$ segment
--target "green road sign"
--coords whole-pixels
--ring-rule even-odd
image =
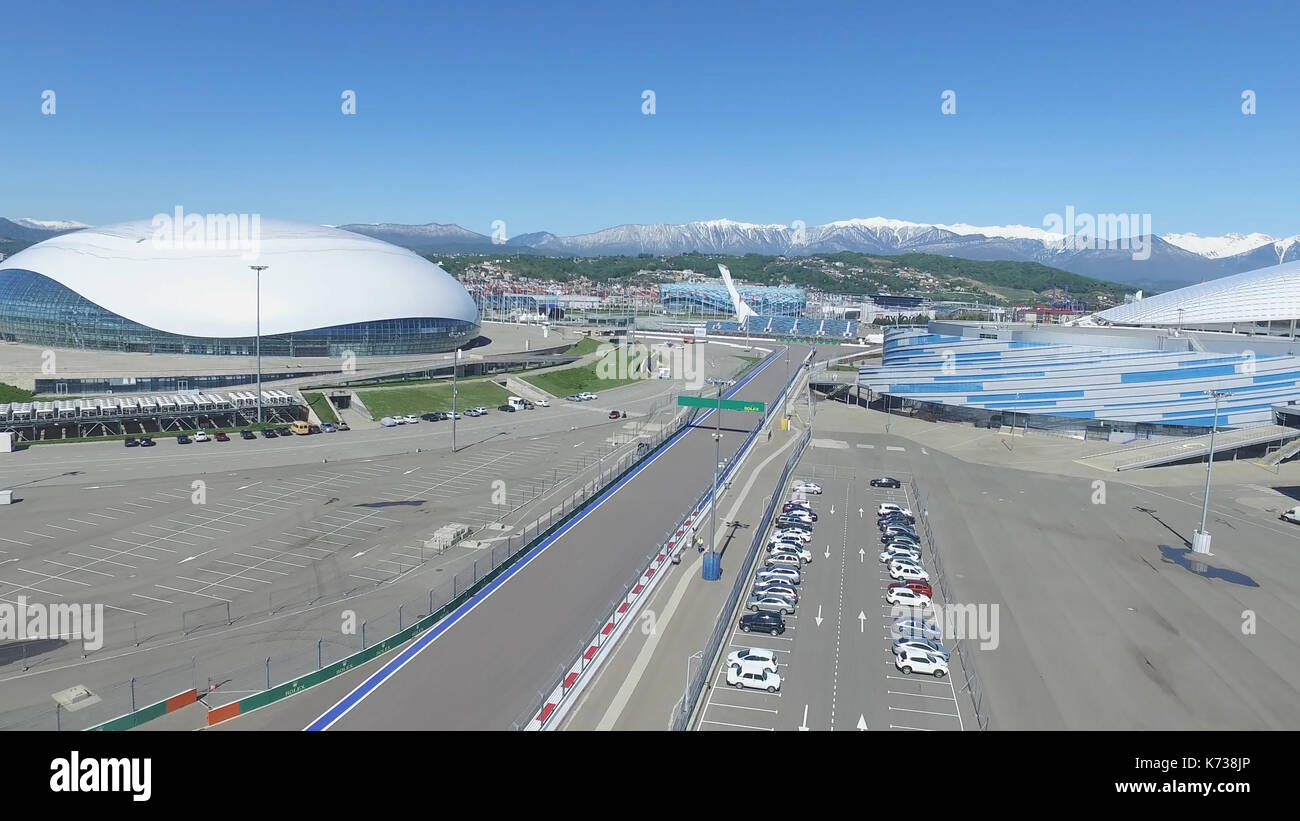
[[[720,406],[722,410],[730,410],[748,412],[765,413],[765,403],[760,401],[748,401],[723,399]],[[714,408],[719,408],[719,401],[715,398],[687,396],[678,396],[677,401],[678,406],[687,407]]]

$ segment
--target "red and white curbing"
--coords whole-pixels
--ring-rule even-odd
[[[561,681],[547,698],[542,708],[529,723],[525,730],[550,730],[566,712],[573,699],[592,677],[585,674],[594,670],[604,659],[607,649],[615,646],[625,631],[627,625],[634,621],[637,611],[665,574],[661,572],[677,551],[686,547],[682,543],[694,523],[707,514],[710,506],[706,503],[687,517],[669,540],[651,561],[638,582],[628,591],[623,602],[617,606]]]

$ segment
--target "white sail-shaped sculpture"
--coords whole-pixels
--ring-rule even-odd
[[[733,282],[728,267],[718,263],[718,266],[723,283],[729,294],[737,316],[737,321],[742,323],[751,317],[757,316],[756,312],[742,300]]]

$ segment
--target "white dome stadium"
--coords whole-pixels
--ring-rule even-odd
[[[1291,262],[1225,277],[1160,294],[1094,314],[1096,320],[1122,325],[1193,326],[1218,325],[1234,323],[1246,324],[1300,319],[1300,262]]]
[[[258,277],[249,266],[267,266],[260,274],[260,309],[262,344],[287,355],[336,355],[345,350],[361,355],[417,353],[452,350],[478,335],[478,307],[462,285],[441,268],[407,249],[339,229],[285,221],[178,214],[78,231],[47,240],[0,261],[0,338],[68,347],[191,353],[242,353],[257,332]]]

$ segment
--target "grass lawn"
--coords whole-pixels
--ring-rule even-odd
[[[34,393],[4,383],[0,383],[0,403],[21,402],[31,402]]]
[[[616,348],[599,361],[564,369],[520,377],[533,385],[559,398],[586,391],[594,393],[645,380],[636,377],[626,378],[617,378],[612,375],[617,373],[619,351]]]
[[[304,392],[303,396],[322,423],[332,423],[337,422],[337,416],[330,401],[322,393],[316,392]]]
[[[436,385],[399,388],[386,388],[358,391],[357,395],[377,420],[385,416],[412,414],[416,415],[436,411],[450,411],[452,407],[452,386],[449,381]],[[505,403],[510,392],[487,379],[473,380],[459,380],[457,387],[457,409],[461,410],[480,405],[493,409]]]
[[[583,339],[569,349],[566,353],[577,355],[584,355],[592,353],[596,351],[601,343],[598,339],[592,337],[588,337]]]

